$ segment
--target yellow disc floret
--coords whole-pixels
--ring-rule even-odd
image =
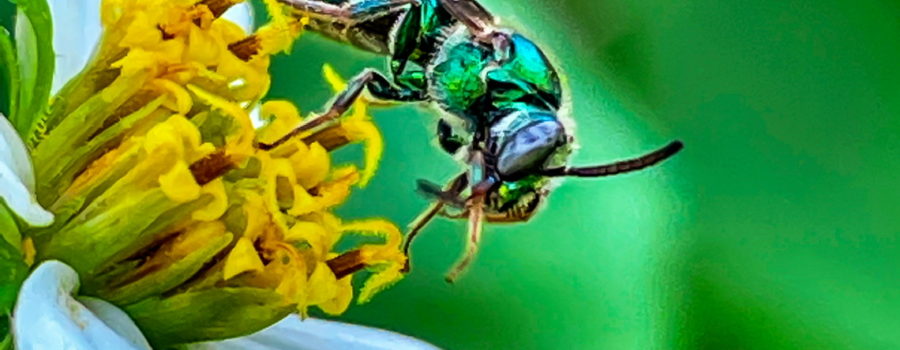
[[[368,115],[365,101],[355,104],[349,117],[294,135],[290,133],[308,120],[288,101],[262,101],[270,85],[269,56],[288,50],[307,20],[290,16],[274,0],[265,0],[273,20],[252,34],[219,17],[235,0],[104,0],[102,8],[103,37],[90,64],[62,89],[47,112],[45,134],[35,139],[33,156],[38,180],[37,197],[57,217],[53,226],[28,232],[30,254],[37,260],[63,260],[81,273],[83,293],[99,296],[124,308],[156,346],[240,336],[265,328],[293,311],[305,315],[311,306],[333,315],[345,311],[355,294],[351,282],[357,272],[367,268],[371,273],[357,299],[360,303],[401,278],[406,257],[400,252],[400,231],[383,219],[341,220],[331,211],[346,200],[354,186],[362,186],[372,178],[384,148],[381,134]],[[331,153],[341,146],[356,142],[364,143],[364,166],[334,164]],[[340,250],[345,237],[354,233],[379,237],[381,241]],[[346,83],[328,66],[324,78],[338,91]],[[265,124],[256,130],[249,115],[258,106]],[[258,146],[290,136],[294,137],[269,150]]]

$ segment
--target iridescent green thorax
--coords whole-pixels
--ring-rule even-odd
[[[508,108],[517,103],[526,103],[552,110],[559,110],[562,98],[562,90],[558,74],[542,51],[530,40],[517,33],[511,36],[512,40],[509,58],[497,69],[490,70],[486,76],[490,89],[494,106],[498,109]]]
[[[470,35],[465,31],[459,31],[448,38],[434,63],[429,83],[432,94],[445,109],[466,119],[475,125],[485,125],[493,122],[489,118],[500,111],[510,109],[536,108],[555,112],[560,108],[562,97],[561,86],[558,75],[546,57],[532,41],[517,33],[509,34],[511,40],[509,51],[499,65],[494,59],[496,54],[483,44],[468,39]]]

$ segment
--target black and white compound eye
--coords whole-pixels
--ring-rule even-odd
[[[567,136],[563,126],[558,120],[544,120],[521,128],[505,140],[498,155],[497,168],[501,176],[505,178],[512,178],[525,175],[529,172],[540,169],[546,161],[560,145],[564,144]]]

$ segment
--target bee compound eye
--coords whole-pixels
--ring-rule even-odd
[[[563,126],[557,121],[553,120],[535,123],[522,128],[514,133],[503,145],[498,158],[498,170],[502,176],[516,176],[528,171],[539,168],[560,144],[560,140],[566,138]]]

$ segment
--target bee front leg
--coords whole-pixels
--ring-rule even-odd
[[[470,159],[470,163],[471,167],[469,172],[471,193],[467,201],[466,210],[468,214],[468,226],[466,243],[466,247],[462,257],[445,277],[445,281],[453,284],[472,262],[477,254],[480,243],[483,230],[485,203],[485,199],[494,183],[491,177],[487,175],[485,161],[483,152],[479,150],[474,150]]]
[[[466,247],[461,259],[445,277],[445,281],[449,283],[454,283],[464,271],[465,272],[477,254],[481,238],[483,227],[484,201],[484,196],[480,195],[472,197],[468,204],[469,219],[468,220],[468,233],[466,241]]]
[[[303,133],[336,120],[346,113],[361,95],[366,88],[374,98],[385,100],[404,102],[423,101],[426,97],[424,91],[403,89],[394,85],[382,74],[372,69],[367,69],[347,83],[347,88],[337,95],[325,112],[305,122],[281,138],[270,144],[259,143],[258,148],[265,150],[270,150]]]
[[[410,272],[410,250],[411,244],[416,237],[427,224],[437,215],[442,212],[446,204],[446,201],[439,199],[435,201],[408,226],[409,230],[406,236],[403,247],[403,252],[408,258],[403,270],[404,274]],[[447,187],[446,191],[441,191],[446,195],[454,198],[458,197],[468,184],[467,174],[463,173],[455,178]]]

